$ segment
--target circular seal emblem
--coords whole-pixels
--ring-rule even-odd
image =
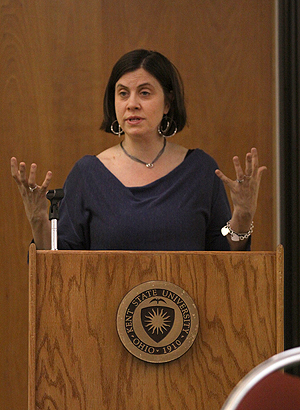
[[[131,354],[144,361],[154,363],[165,363],[176,359],[183,355],[192,345],[196,337],[198,331],[199,323],[198,311],[191,297],[180,287],[172,283],[164,281],[151,281],[140,284],[127,293],[120,304],[117,315],[117,328],[119,336],[124,346]]]

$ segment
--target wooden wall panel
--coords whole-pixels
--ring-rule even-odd
[[[121,54],[135,48],[142,47],[159,50],[172,60],[181,72],[185,83],[189,126],[174,139],[189,147],[201,147],[218,161],[220,168],[233,177],[232,156],[237,154],[243,157],[250,146],[258,146],[261,160],[269,168],[263,178],[253,240],[253,250],[275,250],[275,169],[274,136],[275,113],[274,102],[274,1],[196,0],[151,1],[91,0],[85,2],[74,0],[0,0],[0,155],[1,159],[0,236],[1,251],[0,332],[0,401],[2,409],[26,409],[27,327],[27,269],[26,256],[31,234],[17,189],[10,175],[9,160],[12,155],[29,163],[33,161],[38,164],[40,182],[49,168],[55,173],[52,188],[61,187],[74,162],[85,154],[96,154],[109,146],[118,142],[116,137],[99,131],[102,115],[102,98],[107,78],[112,66]]]

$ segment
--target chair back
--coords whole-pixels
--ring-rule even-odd
[[[300,410],[300,378],[284,373],[278,370],[300,363],[300,347],[296,347],[285,351],[275,355],[257,366],[242,379],[233,390],[220,410],[255,410],[262,409],[267,410],[271,409],[274,410],[286,408],[290,410]]]

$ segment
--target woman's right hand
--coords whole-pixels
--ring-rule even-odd
[[[26,169],[26,165],[23,161],[18,165],[17,159],[13,156],[11,159],[11,171],[13,179],[15,180],[22,198],[26,214],[31,226],[34,238],[38,249],[49,249],[49,237],[50,227],[48,213],[49,202],[46,197],[47,190],[52,178],[52,172],[48,171],[42,185],[37,185],[36,178],[37,165],[35,163],[31,164],[27,178]]]
[[[22,198],[24,205],[27,217],[30,223],[34,223],[38,221],[42,218],[47,214],[48,206],[48,201],[46,197],[46,194],[48,190],[48,187],[52,178],[52,172],[48,171],[44,180],[41,186],[36,184],[36,175],[37,165],[33,163],[30,167],[29,173],[27,178],[26,171],[26,165],[24,162],[20,162],[19,166],[16,158],[12,156],[11,161],[11,170],[12,176],[16,182]]]

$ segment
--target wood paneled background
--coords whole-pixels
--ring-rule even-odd
[[[50,188],[60,188],[73,164],[85,154],[97,154],[102,150],[118,142],[117,137],[98,131],[102,118],[102,99],[107,79],[114,63],[125,52],[140,47],[158,50],[171,59],[181,72],[185,84],[189,126],[173,139],[191,148],[200,147],[213,156],[226,174],[234,178],[232,157],[237,154],[243,158],[252,145],[258,147],[261,164],[267,165],[268,171],[263,175],[253,238],[253,250],[275,250],[276,240],[275,76],[275,1],[267,0],[151,0],[113,0],[91,0],[87,2],[76,0],[0,0],[0,131],[1,174],[0,219],[1,234],[0,309],[0,401],[2,410],[24,410],[27,405],[27,361],[28,269],[26,257],[31,235],[16,185],[10,175],[10,157],[15,156],[29,164],[37,162],[40,183],[49,168],[55,174]]]

